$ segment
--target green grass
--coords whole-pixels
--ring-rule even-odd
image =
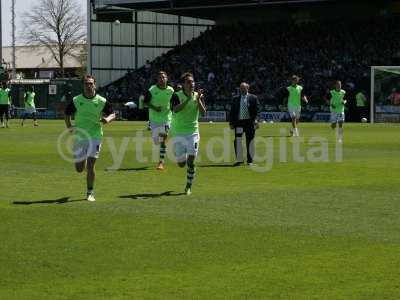
[[[208,161],[205,154],[207,142],[214,136],[222,136],[227,124],[201,124],[201,161],[197,165],[197,176],[191,197],[179,195],[185,186],[186,171],[169,162],[165,173],[156,172],[154,163],[138,163],[135,158],[135,144],[131,141],[119,171],[106,170],[113,164],[109,146],[105,143],[97,166],[96,203],[82,201],[85,191],[85,176],[74,172],[72,165],[59,157],[56,147],[57,136],[64,130],[62,121],[42,121],[39,128],[27,126],[0,130],[0,238],[0,299],[268,299],[400,299],[400,152],[399,125],[346,124],[342,162],[334,162],[334,137],[327,124],[301,124],[301,133],[305,140],[301,147],[302,155],[309,151],[308,140],[315,135],[329,140],[329,162],[313,163],[292,161],[292,139],[279,138],[279,124],[263,124],[257,136],[272,137],[274,145],[274,158],[271,172],[256,173],[247,166],[232,168]],[[105,135],[113,138],[118,150],[124,137],[132,137],[145,127],[144,123],[116,122],[106,127]],[[279,162],[278,148],[280,139],[288,148],[288,162]],[[151,156],[150,142],[145,145],[145,154]],[[221,154],[221,146],[214,153]]]

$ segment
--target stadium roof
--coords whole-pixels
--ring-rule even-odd
[[[166,10],[177,9],[189,9],[204,8],[217,7],[248,6],[255,6],[288,3],[286,4],[295,3],[300,3],[323,2],[330,1],[328,0],[246,0],[220,0],[218,1],[212,0],[144,0],[106,0],[102,2],[106,5],[112,5],[137,9],[143,10],[144,9],[162,9]]]
[[[119,15],[124,14],[131,18],[129,14],[133,11],[150,11],[205,19],[216,20],[224,16],[229,15],[233,16],[237,14],[250,14],[256,10],[277,7],[287,9],[289,5],[292,8],[307,7],[321,7],[321,5],[335,5],[340,3],[345,6],[355,4],[362,7],[369,5],[380,7],[384,4],[397,3],[400,5],[400,0],[371,0],[367,1],[363,0],[91,0],[97,14],[110,15]]]
[[[225,9],[229,10],[234,9],[251,8],[264,7],[273,5],[317,3],[329,2],[333,2],[336,0],[246,0],[184,0],[99,0],[98,4],[102,3],[98,8],[106,10],[116,10],[120,9],[137,10],[144,10],[183,15],[189,15],[213,19],[213,9]]]

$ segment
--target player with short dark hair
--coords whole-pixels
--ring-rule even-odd
[[[331,128],[333,129],[337,128],[337,139],[340,144],[343,139],[343,125],[345,118],[345,105],[347,102],[345,98],[346,91],[342,89],[342,85],[340,80],[335,80],[335,88],[329,91],[326,96],[328,100],[330,105],[331,117],[330,116]],[[337,127],[338,124],[338,129]]]
[[[95,170],[95,163],[99,155],[101,147],[101,143],[103,135],[102,124],[107,124],[113,121],[116,116],[111,106],[107,100],[96,93],[96,85],[95,78],[90,75],[86,75],[83,79],[83,93],[73,98],[73,101],[67,105],[65,112],[65,122],[66,126],[74,135],[74,147],[75,165],[76,171],[80,173],[87,169],[87,192],[86,196],[88,201],[95,201],[94,192]],[[76,116],[74,127],[71,122],[72,115]]]
[[[149,119],[153,140],[156,145],[160,145],[160,151],[159,162],[157,168],[159,170],[164,170],[165,157],[167,149],[166,143],[171,122],[172,114],[170,106],[171,98],[174,92],[174,89],[168,85],[168,77],[166,72],[160,71],[158,75],[157,83],[151,86],[145,95],[144,102],[149,109]]]
[[[185,189],[185,194],[190,195],[192,191],[192,183],[194,179],[196,170],[195,167],[195,160],[198,153],[200,137],[199,132],[199,123],[198,121],[200,114],[205,114],[206,108],[202,91],[196,92],[195,89],[195,83],[193,75],[190,73],[184,73],[181,78],[183,81],[183,86],[182,90],[174,93],[171,100],[171,106],[173,113],[171,127],[171,133],[174,139],[175,151],[175,155],[177,160],[178,166],[182,168],[187,165],[187,183]]]
[[[282,94],[283,98],[287,99],[287,104],[288,112],[290,116],[292,124],[292,127],[290,131],[292,136],[299,136],[298,124],[300,120],[301,110],[301,100],[308,104],[308,100],[301,85],[299,85],[300,77],[294,74],[291,78],[291,85],[284,89]]]

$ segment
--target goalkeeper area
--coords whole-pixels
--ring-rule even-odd
[[[371,122],[389,122],[400,123],[400,66],[371,66]]]
[[[1,164],[0,199],[0,299],[14,300],[97,299],[317,299],[398,299],[400,294],[400,204],[399,199],[400,145],[398,124],[345,124],[345,137],[342,162],[296,162],[288,158],[287,162],[275,162],[269,173],[254,172],[247,166],[233,168],[231,163],[215,163],[203,158],[198,164],[193,194],[189,197],[181,195],[186,172],[167,160],[165,172],[156,171],[154,163],[135,161],[135,147],[130,145],[119,169],[111,171],[107,169],[113,162],[110,149],[105,142],[97,166],[96,203],[85,201],[85,174],[76,174],[72,164],[61,159],[56,148],[57,139],[65,127],[62,121],[42,120],[36,129],[29,123],[22,128],[12,121],[11,129],[0,129]],[[124,138],[134,136],[148,125],[144,122],[116,122],[105,127],[105,137],[112,138],[118,150],[123,146]],[[335,137],[328,124],[302,123],[300,149],[303,154],[311,138],[317,136],[328,139],[330,151]],[[226,123],[201,124],[200,156],[205,153],[207,143],[217,136],[221,138]],[[262,123],[256,135],[274,140],[274,153],[278,152],[280,127],[290,124]],[[142,149],[151,158],[151,141]],[[289,150],[293,140],[286,138]],[[216,156],[223,150],[216,147]],[[150,140],[150,132],[143,132]]]

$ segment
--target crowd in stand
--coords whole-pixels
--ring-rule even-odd
[[[344,89],[354,94],[368,87],[371,65],[397,65],[400,59],[400,25],[394,16],[382,16],[365,20],[331,21],[304,23],[239,24],[228,26],[217,26],[207,31],[199,37],[159,57],[138,70],[129,72],[125,77],[106,88],[106,97],[115,102],[138,98],[154,81],[153,74],[165,69],[173,83],[186,70],[194,73],[198,86],[205,90],[206,100],[209,109],[224,109],[236,93],[240,82],[247,81],[251,86],[251,92],[257,95],[265,110],[281,110],[283,102],[276,96],[281,88],[287,86],[290,75],[297,74],[302,78],[301,83],[304,87],[311,106],[323,109],[325,102],[322,96],[335,78],[342,79]]]

